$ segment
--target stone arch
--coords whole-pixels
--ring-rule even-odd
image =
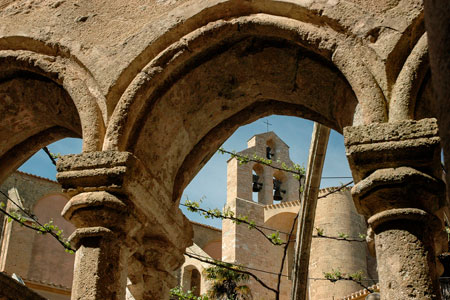
[[[410,119],[414,119],[416,102],[420,91],[424,84],[428,83],[426,76],[429,71],[428,46],[426,33],[424,33],[417,42],[405,62],[400,71],[393,87],[391,100],[389,106],[389,121],[398,121]]]
[[[265,116],[273,114],[283,114],[303,117],[320,122],[341,132],[344,126],[363,123],[382,122],[386,120],[386,107],[381,91],[365,66],[359,62],[358,56],[339,33],[327,31],[299,21],[273,16],[259,14],[209,24],[192,32],[165,50],[147,65],[128,87],[115,109],[105,137],[104,150],[124,150],[131,151],[139,157],[147,157],[158,161],[160,157],[156,154],[142,155],[137,148],[147,120],[156,123],[161,122],[156,131],[175,121],[169,117],[178,114],[173,109],[182,104],[165,102],[161,98],[168,97],[167,93],[174,86],[187,81],[205,65],[247,43],[243,48],[257,48],[265,43],[285,48],[309,59],[307,63],[317,64],[333,78],[340,78],[337,89],[332,95],[314,97],[299,89],[295,84],[288,87],[303,95],[296,94],[296,99],[302,99],[303,103],[297,103],[293,100],[282,99],[281,92],[267,92],[272,88],[279,91],[282,87],[266,86],[266,90],[248,96],[253,102],[235,101],[238,105],[233,109],[219,103],[214,107],[222,107],[226,112],[221,116],[214,110],[204,111],[214,119],[207,126],[203,126],[204,132],[200,134],[182,132],[184,137],[173,135],[175,128],[167,130],[164,136],[179,140],[184,146],[173,161],[178,165],[171,174],[158,174],[163,181],[169,183],[168,190],[176,187],[172,199],[177,199],[185,186],[210,157],[215,149],[238,127]],[[221,96],[231,98],[238,96],[226,92],[239,84],[232,75],[228,78],[221,78],[228,86],[221,91]],[[337,110],[327,115],[322,108],[313,107],[319,103],[326,103]],[[155,111],[162,108],[165,104],[169,104],[166,108],[167,122],[162,122],[161,116],[156,116]],[[200,105],[194,101],[184,106],[184,111],[199,111]],[[196,97],[209,99],[198,90]],[[164,139],[148,136],[153,140],[163,141]],[[189,153],[181,153],[191,146]],[[158,146],[167,150],[167,144]],[[321,83],[329,81],[322,77]],[[191,122],[185,119],[180,124]],[[170,184],[176,176],[175,184]],[[191,139],[190,143],[182,139]],[[254,49],[254,54],[260,50]]]
[[[272,209],[265,209],[264,214],[264,225],[274,229],[282,233],[282,240],[287,240],[289,236],[289,243],[287,251],[287,256],[285,262],[285,266],[286,274],[290,281],[294,266],[295,256],[295,240],[297,229],[296,225],[291,236],[288,234],[291,230],[299,209],[299,201],[295,201],[295,203],[282,204],[278,204],[272,205]]]
[[[126,149],[134,138],[129,136],[136,118],[143,117],[138,115],[144,107],[154,101],[154,97],[159,95],[172,84],[166,81],[176,81],[186,72],[195,67],[195,60],[199,61],[210,58],[216,52],[218,47],[224,47],[239,40],[246,36],[263,36],[291,41],[303,47],[335,65],[348,81],[357,97],[367,105],[367,109],[358,108],[358,114],[366,110],[366,121],[358,120],[353,123],[365,122],[386,121],[385,105],[383,96],[370,72],[359,59],[359,56],[352,48],[357,46],[346,42],[346,36],[337,32],[295,20],[271,15],[258,14],[254,16],[244,16],[226,21],[222,20],[213,22],[189,32],[178,41],[164,49],[149,62],[132,81],[122,95],[111,120],[103,149]]]
[[[193,265],[188,265],[183,268],[183,270],[182,277],[183,275],[182,282],[183,290],[186,291],[190,290],[193,291],[196,296],[199,296],[201,291],[201,274],[197,267]]]
[[[3,144],[0,150],[0,162],[5,166],[0,177],[2,179],[19,166],[38,150],[44,146],[65,137],[83,137],[83,151],[90,151],[99,150],[105,130],[105,123],[107,114],[105,103],[92,77],[87,70],[68,54],[64,49],[60,51],[33,39],[22,37],[8,37],[0,39],[0,84],[2,88],[2,97],[4,102],[2,124],[2,132],[7,135],[9,139],[3,139]],[[14,118],[14,111],[20,111],[20,116]],[[43,53],[35,52],[31,50],[39,50]],[[14,128],[17,132],[11,132]]]
[[[235,0],[206,0],[193,6],[189,3],[180,4],[164,17],[159,20],[157,24],[153,22],[147,25],[141,32],[157,30],[162,33],[157,39],[152,39],[139,55],[134,58],[120,75],[115,85],[110,88],[107,95],[108,105],[111,109],[115,107],[119,100],[132,82],[144,68],[146,63],[151,61],[172,45],[197,29],[205,27],[209,23],[213,23],[219,20],[228,20],[258,14],[262,14],[302,21],[318,26],[326,27],[337,33],[341,33],[353,37],[357,36],[363,37],[369,34],[371,29],[369,26],[377,23],[371,10],[349,1],[332,3],[332,5],[322,1],[311,1],[296,3],[289,0],[274,1],[268,0],[245,1]],[[365,20],[367,24],[362,25],[360,20]],[[347,14],[341,14],[344,9]],[[323,14],[326,9],[327,14]],[[145,35],[140,38],[145,39]],[[356,25],[356,28],[350,28]]]
[[[385,93],[387,98],[393,97],[394,90],[399,78],[401,72],[404,72],[405,67],[411,67],[412,58],[417,55],[417,46],[424,37],[426,38],[423,10],[414,10],[412,1],[403,7],[406,10],[410,9],[411,15],[411,20],[399,20],[402,25],[393,26],[397,28],[392,28],[388,26],[380,26],[373,29],[371,34],[376,36],[377,38],[383,30],[389,30],[395,33],[393,37],[392,37],[395,43],[386,58],[386,82]],[[395,21],[396,16],[390,15]],[[416,54],[412,55],[415,47]],[[396,34],[399,37],[395,37]]]
[[[288,207],[284,207],[279,213],[274,210],[274,214],[269,210],[265,211],[264,218],[264,225],[282,232],[288,233],[290,230],[296,215],[298,212],[299,205],[293,205]],[[278,203],[273,206],[279,205]]]

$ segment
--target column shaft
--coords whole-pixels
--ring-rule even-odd
[[[122,241],[114,235],[112,231],[102,227],[94,227],[87,230],[76,230],[78,248],[75,261],[74,277],[71,300],[99,300],[103,299],[120,300],[125,299],[126,273],[126,252]]]
[[[395,300],[399,299],[441,299],[438,281],[439,271],[439,263],[436,258],[442,248],[437,241],[444,224],[437,216],[437,212],[442,208],[445,202],[445,185],[441,179],[439,135],[435,119],[424,119],[418,121],[410,120],[345,128],[344,132],[347,155],[356,185],[351,189],[357,211],[368,218],[370,239],[374,240],[379,274],[381,299]]]
[[[373,229],[376,235],[375,242],[377,261],[379,261],[378,268],[379,281],[383,299],[440,299],[438,277],[436,271],[436,260],[434,248],[433,232],[437,228],[432,229],[430,224],[437,223],[432,221],[432,217],[423,211],[419,211],[415,212],[410,209],[400,209],[394,220],[384,221]],[[383,217],[375,215],[369,221],[373,227],[377,221]],[[411,217],[415,215],[415,218],[401,218],[402,215]]]

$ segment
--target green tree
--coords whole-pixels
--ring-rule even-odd
[[[223,263],[227,268],[219,266],[215,266],[208,268],[204,270],[207,280],[211,281],[212,285],[207,294],[211,299],[222,300],[252,300],[252,295],[250,289],[247,285],[243,285],[239,283],[244,283],[249,280],[249,274],[239,273],[240,267],[225,263]]]
[[[184,292],[181,287],[177,287],[170,290],[170,292],[171,300],[208,300],[208,297],[204,295],[200,296],[195,296],[195,294],[191,291]]]

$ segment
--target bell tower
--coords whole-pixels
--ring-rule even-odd
[[[227,198],[226,209],[232,211],[235,216],[244,216],[256,224],[267,226],[272,226],[266,223],[266,212],[273,206],[279,206],[295,208],[298,203],[299,195],[299,182],[291,173],[275,169],[272,166],[282,168],[282,166],[292,167],[293,163],[289,156],[289,147],[273,132],[266,132],[252,137],[247,144],[247,149],[236,154],[251,158],[258,157],[271,161],[271,166],[256,162],[240,164],[236,158],[229,159],[227,166]],[[222,220],[222,260],[229,262],[245,265],[249,267],[277,272],[283,253],[282,247],[272,245],[267,239],[244,224],[238,224],[230,220]],[[255,299],[273,299],[272,292],[258,287],[258,282],[252,282],[247,283],[254,294]],[[275,282],[276,278],[272,275],[261,273],[258,277],[267,282]],[[285,223],[293,222],[289,215],[280,222]],[[267,230],[267,234],[271,234],[280,228],[274,230]],[[281,239],[287,239],[283,232]],[[287,284],[287,276],[283,281]]]
[[[232,158],[228,161],[227,170],[227,203],[237,198],[258,203],[264,205],[269,205],[274,203],[291,201],[299,199],[299,184],[297,179],[293,177],[293,174],[280,170],[278,170],[260,163],[252,162],[241,164],[236,158]],[[272,161],[272,165],[281,168],[283,163],[290,167],[294,166],[289,156],[289,146],[284,142],[273,132],[268,132],[253,136],[248,142],[248,148],[236,154],[252,158],[255,156]]]

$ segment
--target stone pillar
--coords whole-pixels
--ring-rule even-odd
[[[381,295],[381,299],[441,299],[439,288],[437,267],[438,263],[435,242],[443,226],[442,222],[434,214],[442,207],[445,195],[445,184],[441,181],[440,152],[438,129],[435,119],[425,119],[418,121],[410,120],[392,123],[374,124],[344,128],[346,151],[355,182],[352,193],[357,211],[368,218],[369,231],[375,242]]]
[[[192,227],[173,200],[170,193],[142,164],[135,156],[128,152],[104,151],[64,156],[57,163],[58,174],[57,178],[64,190],[71,198],[63,211],[63,216],[78,228],[70,238],[72,246],[77,249],[71,299],[96,300],[124,300],[126,295],[126,286],[128,285],[134,299],[168,299],[169,288],[176,286],[176,280],[172,274],[184,261],[183,254],[187,246],[192,245]]]
[[[125,298],[127,249],[126,244],[126,225],[128,221],[127,206],[115,196],[105,191],[80,193],[71,199],[64,209],[63,216],[77,227],[76,231],[70,237],[71,245],[77,250],[76,254],[71,299],[115,299],[120,300]]]

